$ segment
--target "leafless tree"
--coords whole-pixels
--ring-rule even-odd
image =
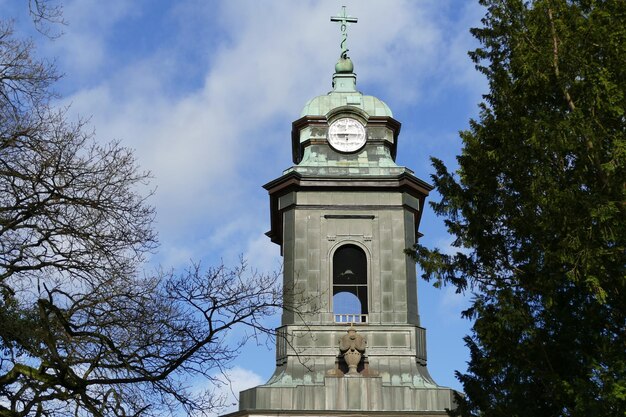
[[[191,386],[200,375],[210,381],[231,361],[247,338],[272,333],[263,322],[281,303],[278,274],[263,275],[248,271],[244,263],[234,268],[220,267],[206,270],[195,264],[182,273],[160,272],[150,275],[140,272],[145,255],[157,247],[157,238],[152,227],[153,211],[143,190],[150,175],[138,169],[132,152],[115,142],[102,145],[86,132],[83,123],[67,123],[65,111],[51,108],[51,84],[58,78],[51,64],[33,59],[31,42],[15,39],[10,24],[0,22],[0,416],[133,415],[161,415],[183,410],[189,413],[207,412],[220,404],[220,398],[209,390],[201,393]],[[230,335],[238,327],[238,339]]]
[[[63,9],[60,1],[54,0],[28,0],[28,6],[30,15],[37,30],[42,34],[50,38],[58,38],[62,33],[58,28],[66,23],[63,17]]]

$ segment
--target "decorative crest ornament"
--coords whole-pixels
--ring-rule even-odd
[[[342,337],[339,344],[340,351],[349,369],[348,375],[358,375],[357,367],[361,360],[363,354],[366,348],[366,340],[362,335],[358,334],[352,323],[350,327],[347,331],[347,334]]]
[[[347,54],[348,50],[347,45],[347,29],[348,23],[357,23],[358,19],[354,17],[349,17],[346,13],[346,6],[342,6],[341,14],[337,16],[333,16],[330,18],[331,22],[340,22],[340,26],[342,34],[341,49],[341,53],[340,57],[344,59],[348,58]]]

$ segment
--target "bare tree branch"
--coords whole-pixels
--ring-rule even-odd
[[[150,275],[142,275],[144,257],[158,246],[152,223],[154,210],[148,203],[150,174],[140,170],[131,151],[117,142],[101,145],[85,128],[85,122],[68,123],[65,110],[51,109],[51,84],[59,78],[51,64],[33,59],[31,43],[14,39],[10,25],[0,21],[0,416],[112,416],[172,414],[181,409],[189,413],[207,413],[225,402],[214,390],[227,366],[231,364],[246,341],[275,336],[265,320],[281,306],[280,273],[260,274],[249,270],[243,261],[235,267],[202,268],[198,263],[182,273],[160,271]],[[30,5],[36,24],[60,20],[60,11],[44,0],[31,0]],[[208,388],[201,393],[190,384],[201,377]]]

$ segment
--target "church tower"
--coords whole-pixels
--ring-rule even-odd
[[[343,37],[341,54],[332,79],[332,92],[309,100],[292,126],[292,150],[294,166],[284,171],[283,175],[265,185],[270,197],[271,225],[267,236],[280,247],[284,262],[284,310],[277,340],[275,373],[266,384],[240,392],[240,410],[232,416],[297,415],[331,416],[346,415],[440,416],[454,406],[454,391],[436,384],[427,372],[425,329],[419,325],[415,263],[403,252],[416,242],[425,199],[432,187],[395,162],[400,125],[385,102],[357,91],[355,70],[346,48],[347,24],[357,20],[346,15],[344,6],[341,15],[330,19],[340,23]]]

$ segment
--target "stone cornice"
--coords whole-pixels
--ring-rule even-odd
[[[271,229],[265,234],[275,243],[279,244],[282,251],[282,212],[279,208],[278,200],[281,196],[294,191],[330,191],[335,192],[358,191],[394,191],[407,193],[419,199],[422,208],[426,197],[433,188],[433,186],[407,172],[394,176],[368,176],[348,177],[304,176],[297,172],[292,171],[264,185],[270,196],[270,221]],[[418,225],[423,211],[421,208],[416,214],[416,225]]]

